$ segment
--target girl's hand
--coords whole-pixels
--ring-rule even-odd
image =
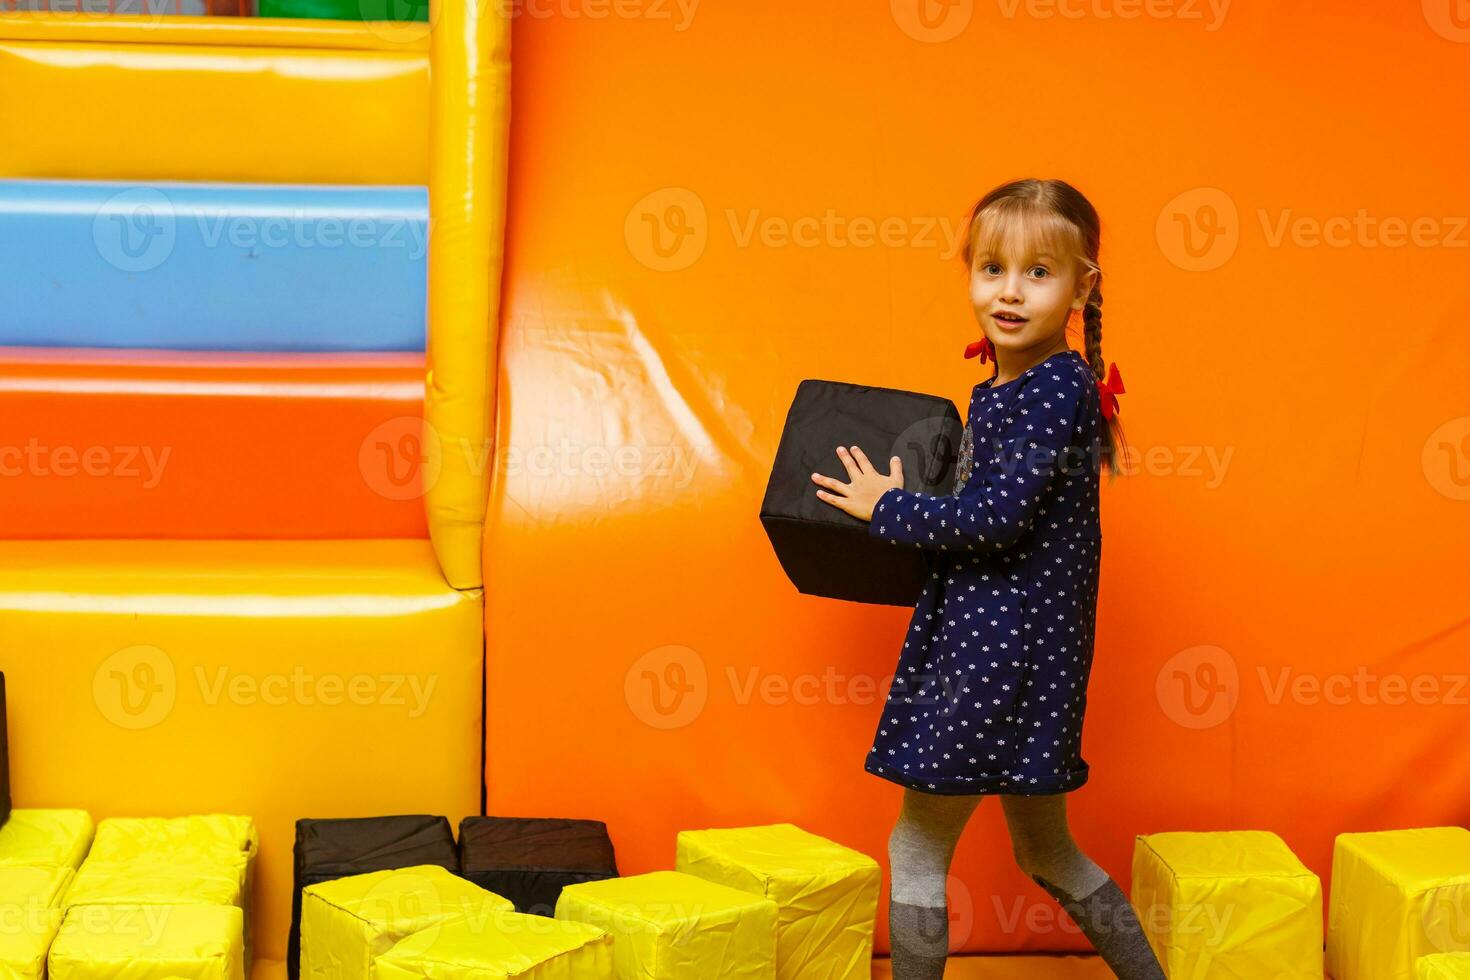
[[[836,450],[852,482],[847,483],[816,473],[811,474],[814,482],[836,492],[830,493],[818,489],[815,494],[821,499],[862,520],[871,520],[873,510],[882,494],[890,488],[902,488],[904,483],[900,456],[891,456],[890,475],[877,473],[859,446],[853,446],[850,451],[840,445]]]

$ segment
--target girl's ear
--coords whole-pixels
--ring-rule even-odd
[[[1076,310],[1084,309],[1098,278],[1098,270],[1088,269],[1078,278],[1076,294],[1070,308]]]

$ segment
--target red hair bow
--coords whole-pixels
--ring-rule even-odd
[[[1100,378],[1097,382],[1097,387],[1101,402],[1102,415],[1106,420],[1110,420],[1117,414],[1119,409],[1117,395],[1126,392],[1119,372],[1115,362],[1110,366],[1106,382]]]
[[[995,348],[988,337],[983,337],[978,341],[974,342],[965,347],[964,358],[970,358],[979,355],[983,364],[986,360],[995,361]]]

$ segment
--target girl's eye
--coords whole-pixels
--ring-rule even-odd
[[[1049,274],[1049,270],[1044,266],[1038,265],[1032,267],[1032,271],[1035,272],[1039,270],[1042,274],[1044,276]]]
[[[999,267],[997,263],[992,262],[986,264],[983,268],[986,273],[992,275],[997,274]]]

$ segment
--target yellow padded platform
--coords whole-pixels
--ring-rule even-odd
[[[1470,952],[1456,952],[1425,955],[1417,958],[1415,980],[1470,980]]]
[[[253,816],[259,835],[254,910],[257,955],[283,961],[289,922],[294,821],[301,816],[360,816],[410,812],[441,813],[454,822],[479,810],[483,594],[448,588],[427,540],[344,541],[0,541],[0,632],[15,655],[6,664],[15,799],[40,807],[84,807],[97,817],[225,812]]]
[[[56,867],[0,867],[0,978],[7,980],[44,980],[47,954],[61,921],[61,898],[74,870],[70,866]]]
[[[1417,958],[1431,954],[1470,951],[1470,927],[1465,910],[1470,907],[1470,830],[1452,826],[1338,834],[1334,845],[1327,943],[1327,968],[1337,980],[1414,980]]]
[[[94,843],[63,904],[162,904],[195,903],[239,905],[243,912],[245,968],[248,974],[253,961],[252,922],[253,865],[258,849],[258,835],[252,819],[246,815],[207,814],[165,818],[107,818],[97,828]]]
[[[881,885],[881,867],[873,858],[808,832],[791,823],[764,826],[681,831],[677,836],[675,870],[772,899],[778,906],[776,974],[778,980],[854,980],[870,976],[875,924]]]
[[[560,892],[554,918],[590,924],[612,934],[616,980],[774,980],[777,904],[769,899],[688,874],[668,870],[568,885]]]
[[[0,867],[68,867],[74,870],[80,867],[93,841],[95,829],[91,816],[85,810],[69,809],[13,809],[9,818],[0,829]]]
[[[613,939],[607,932],[586,924],[500,910],[481,920],[460,920],[404,938],[376,961],[372,980],[572,980],[614,980]]]
[[[1223,831],[1219,832],[1168,832],[1136,836],[1133,860],[1131,898],[1151,944],[1169,977],[1269,977],[1275,980],[1319,980],[1323,977],[1322,891],[1320,881],[1276,834],[1264,831]]]
[[[233,906],[205,905],[152,906],[82,906],[68,909],[47,960],[50,980],[244,980],[241,909]]]
[[[301,976],[306,980],[372,980],[374,961],[403,939],[421,932],[433,938],[445,924],[465,919],[483,930],[494,913],[514,910],[513,903],[435,865],[421,865],[403,869],[366,873],[308,886],[302,893],[302,935]]]

